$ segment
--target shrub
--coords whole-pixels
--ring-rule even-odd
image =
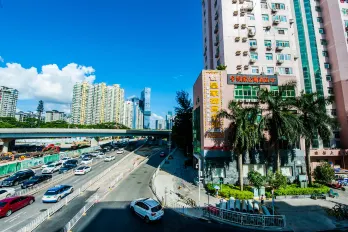
[[[236,186],[227,184],[222,184],[222,188],[223,189],[219,190],[219,196],[226,198],[234,197],[234,198],[242,200],[247,199],[252,199],[253,197],[253,193],[249,191],[240,191],[240,188]],[[215,184],[212,184],[210,183],[206,185],[206,191],[212,194],[215,194],[216,192],[215,187],[214,189]]]
[[[269,172],[267,175],[266,179],[269,184],[272,188],[277,189],[281,187],[283,187],[283,188],[287,186],[287,177],[283,175],[279,172],[273,173]]]
[[[316,167],[313,172],[314,177],[316,181],[322,184],[327,184],[331,182],[335,177],[335,173],[334,170],[329,163],[325,162],[326,163],[322,163],[321,165]]]
[[[329,192],[330,188],[326,186],[321,186],[318,188],[313,187],[303,188],[296,187],[292,186],[289,186],[284,188],[282,187],[274,191],[274,194],[277,196],[296,195],[309,195],[317,193],[321,193],[325,194]],[[267,194],[266,195],[267,197]]]
[[[260,174],[259,172],[253,170],[248,172],[248,176],[247,177],[248,179],[252,184],[255,188],[259,189],[264,185],[265,181],[265,177]]]

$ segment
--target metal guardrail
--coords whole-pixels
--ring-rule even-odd
[[[284,229],[286,226],[286,219],[284,215],[271,215],[267,216],[265,215],[245,213],[222,209],[211,205],[205,204],[203,208],[203,215],[204,217],[236,225],[255,227],[263,228],[268,229]]]

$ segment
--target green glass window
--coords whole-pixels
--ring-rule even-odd
[[[266,53],[266,60],[273,60],[273,54],[271,53]]]
[[[330,64],[328,63],[324,63],[324,65],[326,69],[330,69]]]
[[[277,60],[291,60],[291,54],[277,54]]]
[[[255,99],[255,101],[258,97],[259,86],[241,85],[235,85],[234,93],[235,97],[235,99]]]
[[[267,14],[262,14],[262,17],[263,21],[269,21],[269,15]]]
[[[274,75],[274,67],[267,67],[266,72],[267,75]]]
[[[323,22],[323,18],[321,17],[317,17],[317,22],[322,23]]]
[[[265,47],[270,47],[272,43],[271,44],[271,40],[264,40],[264,43]]]
[[[324,28],[319,28],[319,33],[321,34],[325,34],[325,32]]]
[[[258,53],[256,52],[250,52],[250,58],[257,60],[258,60]]]
[[[326,75],[326,80],[328,81],[332,81],[332,76],[330,75]]]
[[[253,14],[248,14],[249,20],[255,20],[255,15]]]
[[[319,40],[321,41],[321,45],[327,45],[327,41],[328,40],[324,39]]]
[[[328,52],[326,51],[322,51],[322,55],[325,57],[328,57]]]
[[[346,8],[342,8],[342,14],[344,15],[348,15],[348,9]]]
[[[271,18],[274,20],[279,20],[281,22],[287,22],[287,17],[284,15],[276,15]]]
[[[281,3],[272,3],[272,9],[285,10],[285,4]]]
[[[320,6],[315,6],[315,10],[318,12],[321,12],[321,10]]]
[[[251,40],[249,40],[249,42],[250,46],[257,45],[257,41],[253,39]]]
[[[276,40],[276,46],[278,47],[279,46],[286,47],[290,47],[290,43],[291,42],[287,41]]]
[[[271,86],[271,89],[270,89],[273,94],[279,94],[279,90],[283,91],[282,92],[282,97],[286,98],[291,97],[295,97],[295,91],[294,87],[285,87]]]

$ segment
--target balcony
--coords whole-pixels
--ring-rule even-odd
[[[289,23],[292,24],[294,23],[294,19],[289,19]]]
[[[246,42],[247,41],[247,37],[243,37],[242,40],[242,42]]]
[[[241,51],[236,51],[235,55],[238,56],[241,54]]]
[[[278,25],[280,22],[280,20],[278,19],[274,19],[273,22],[274,25]]]
[[[235,16],[239,15],[238,14],[238,11],[234,11],[233,14]]]
[[[239,26],[239,24],[237,23],[235,24],[234,25],[234,29],[237,29]]]
[[[259,47],[255,44],[250,46],[250,50],[255,50]]]
[[[235,42],[239,42],[240,41],[240,37],[238,36],[239,37],[235,37]]]
[[[250,63],[252,64],[256,62],[256,59],[252,58],[249,60],[249,64]]]
[[[237,0],[232,0],[232,3],[235,3],[233,4],[237,3]]]
[[[238,70],[240,70],[242,67],[242,65],[237,65],[236,68]]]
[[[246,24],[242,24],[241,27],[243,29],[247,28],[246,27]]]
[[[248,32],[248,36],[252,37],[256,35],[254,34],[256,34],[254,30],[250,30],[249,28]]]
[[[249,69],[249,65],[244,65],[244,70],[248,70]]]
[[[244,51],[243,54],[243,56],[247,56],[248,55],[248,51]]]

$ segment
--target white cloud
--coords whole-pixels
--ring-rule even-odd
[[[2,58],[0,55],[0,61],[1,63],[4,62],[3,56]]]
[[[151,116],[151,120],[164,120],[164,117],[161,116],[154,113],[152,113]]]
[[[43,100],[44,102],[53,103],[66,104],[71,102],[73,85],[77,82],[87,81],[91,83],[95,80],[94,70],[93,67],[82,66],[74,63],[70,63],[61,69],[55,64],[43,65],[40,72],[36,67],[26,68],[22,67],[21,64],[15,63],[6,63],[6,67],[0,67],[0,84],[9,87],[17,89],[19,92],[19,99],[30,99]]]

